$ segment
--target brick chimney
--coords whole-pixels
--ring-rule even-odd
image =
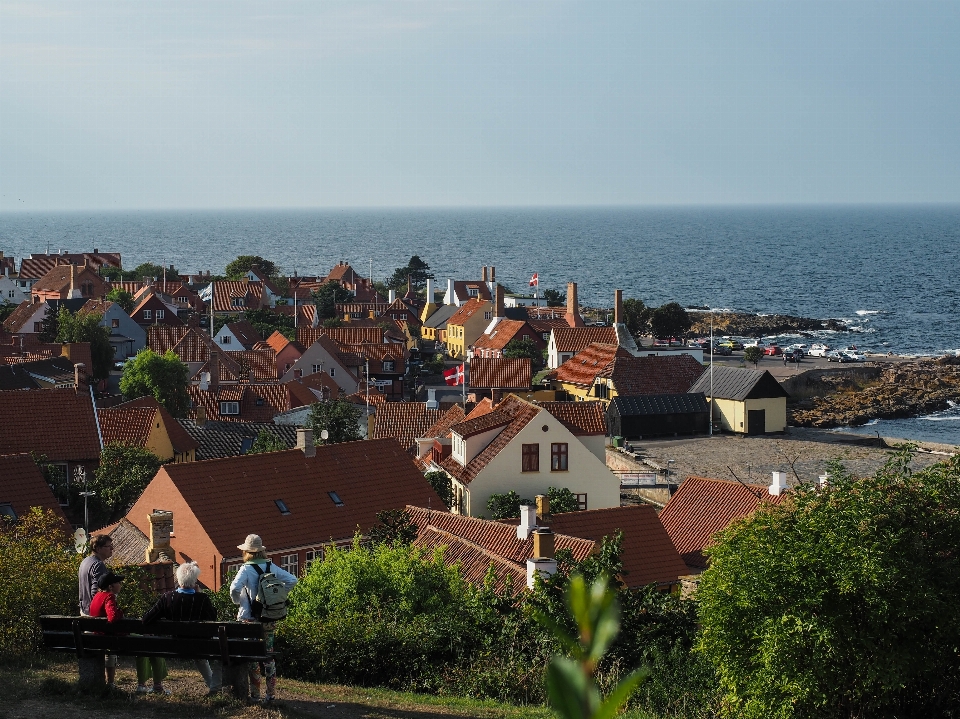
[[[199,406],[196,410],[196,417],[195,422],[196,426],[201,427],[205,426],[206,418],[205,406]]]
[[[546,520],[550,515],[550,505],[547,495],[535,495],[536,511],[537,516],[541,518],[541,520]]]
[[[74,371],[74,387],[76,392],[80,392],[81,378],[85,365],[82,363],[77,363],[73,365]]]
[[[164,556],[171,561],[174,557],[174,553],[170,545],[170,538],[173,533],[173,512],[161,510],[155,510],[148,515],[149,525],[149,545],[145,551],[145,562],[156,562]]]
[[[555,574],[557,570],[557,563],[555,557],[555,536],[548,527],[539,527],[533,531],[533,556],[527,560],[527,583],[528,589],[533,589],[535,585],[535,579],[537,575],[544,579]]]
[[[209,391],[216,393],[219,382],[220,369],[219,352],[211,350],[210,355],[210,374]]]
[[[504,288],[498,284],[495,287],[495,299],[494,312],[493,316],[496,318],[505,318],[504,295]]]
[[[490,266],[489,271],[489,279],[490,283],[496,283],[495,266]]]
[[[487,266],[483,266],[482,269],[482,280],[485,284],[488,280],[488,277]]]
[[[623,304],[622,290],[619,289],[615,290],[614,305],[614,324],[620,324],[625,322],[625,318]]]
[[[573,327],[583,327],[584,323],[582,318],[579,313],[579,306],[577,290],[577,285],[574,281],[567,284],[567,311],[565,317],[568,326]]]
[[[297,428],[297,443],[296,448],[302,451],[305,457],[314,457],[316,454],[316,447],[314,439],[313,430],[309,428]]]

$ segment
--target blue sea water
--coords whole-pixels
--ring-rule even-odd
[[[415,253],[428,261],[440,285],[447,278],[479,278],[482,265],[495,265],[499,282],[523,292],[532,273],[539,273],[542,287],[564,290],[567,281],[577,281],[582,304],[610,307],[615,288],[655,306],[669,301],[749,312],[790,314],[847,320],[852,332],[823,336],[833,343],[898,354],[935,355],[960,350],[960,206],[858,207],[765,207],[453,209],[381,209],[0,214],[0,250],[16,256],[45,251],[121,251],[125,268],[147,261],[175,265],[181,272],[220,271],[238,254],[258,254],[277,262],[287,273],[324,274],[339,260],[349,261],[359,272],[383,279]]]

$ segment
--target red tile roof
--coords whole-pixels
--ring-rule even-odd
[[[619,396],[631,396],[657,394],[675,394],[686,393],[693,385],[704,371],[703,365],[690,355],[683,354],[673,356],[617,357],[596,375],[612,379],[614,388]]]
[[[284,335],[278,331],[274,331],[274,333],[267,338],[266,343],[274,352],[276,354],[278,354],[290,344],[294,344],[302,355],[303,349],[298,343],[296,343],[290,340]]]
[[[0,454],[33,453],[46,456],[49,461],[70,461],[97,460],[100,455],[100,446],[93,406],[89,393],[77,392],[73,389],[44,389],[40,390],[17,390],[0,392]]]
[[[176,454],[185,453],[191,450],[196,450],[200,445],[191,437],[168,411],[153,397],[143,397],[120,404],[117,408],[135,408],[139,407],[154,408],[159,412],[165,429]]]
[[[98,413],[102,437],[105,444],[116,443],[139,448],[145,448],[155,424],[159,425],[160,421],[159,414],[155,408],[145,407],[119,407],[99,409]]]
[[[62,293],[79,287],[82,282],[92,282],[94,286],[94,292],[98,297],[105,288],[105,282],[93,269],[79,265],[61,265],[53,267],[43,276],[32,285],[31,292],[35,294],[39,291],[58,292]]]
[[[467,413],[464,419],[470,420],[493,411],[493,401],[489,398],[485,397],[473,407],[469,413]]]
[[[712,536],[728,526],[734,521],[750,514],[763,503],[779,504],[787,495],[770,495],[765,486],[743,484],[716,479],[689,476],[680,486],[661,512],[659,518],[684,561],[689,567],[704,568],[708,565],[702,549],[710,544]]]
[[[576,436],[607,435],[607,429],[605,407],[604,402],[594,401],[584,402],[540,402],[539,405],[555,417]]]
[[[0,455],[0,503],[10,503],[18,517],[24,517],[33,506],[54,512],[63,522],[65,532],[69,532],[70,526],[58,502],[37,465],[28,453]]]
[[[652,506],[646,505],[629,506],[554,514],[541,522],[557,533],[596,541],[598,545],[604,537],[613,538],[618,532],[623,531],[623,542],[621,556],[624,568],[622,579],[628,587],[638,587],[653,584],[676,583],[679,577],[690,573]]]
[[[339,263],[331,269],[326,278],[327,281],[338,281],[345,280],[351,284],[356,281],[357,275],[351,266],[347,263]]]
[[[423,437],[445,437],[449,435],[451,427],[459,422],[463,421],[466,417],[463,407],[455,404],[443,413],[436,423],[429,428]]]
[[[297,341],[305,348],[309,348],[321,335],[325,335],[335,342],[345,344],[359,344],[363,343],[378,344],[384,343],[384,330],[380,327],[361,327],[347,326],[330,328],[318,327],[298,327],[297,332]]]
[[[426,409],[425,402],[390,402],[377,407],[374,417],[374,423],[372,439],[391,437],[395,438],[405,450],[416,448],[416,439],[427,437],[427,430],[441,418],[444,413],[439,409]]]
[[[213,286],[213,308],[215,312],[235,313],[248,309],[259,309],[264,305],[263,290],[263,284],[259,282],[231,281],[218,281],[211,282]],[[234,299],[242,300],[243,304],[237,305],[233,303]]]
[[[469,370],[469,387],[485,389],[492,388],[525,390],[531,388],[532,376],[532,364],[529,358],[510,359],[506,358],[487,358],[475,357],[470,361]]]
[[[504,426],[513,420],[513,414],[506,411],[502,412],[495,410],[472,419],[462,421],[451,426],[449,430],[463,438],[467,438],[487,431],[494,428]]]
[[[461,306],[447,321],[447,326],[458,325],[462,325],[478,312],[486,311],[493,306],[489,299],[482,299],[472,298]]]
[[[533,341],[542,347],[543,343],[542,337],[526,321],[503,319],[497,323],[490,334],[482,334],[473,345],[474,351],[481,350],[502,350],[512,339],[521,339],[524,334],[528,334]]]
[[[66,253],[64,254],[44,254],[30,255],[22,259],[18,277],[29,279],[41,278],[58,264],[74,263],[80,265],[86,260],[89,266],[95,270],[103,266],[121,267],[121,253]]]
[[[237,364],[239,371],[239,375],[242,381],[249,381],[251,371],[254,381],[263,382],[277,381],[278,377],[276,362],[276,356],[273,350],[269,349],[229,351],[225,354]]]
[[[166,325],[150,325],[147,329],[146,346],[156,353],[163,354],[168,350],[172,349],[182,340],[184,336],[191,332],[199,332],[196,329],[185,325],[180,326]]]
[[[618,341],[615,328],[602,326],[574,327],[555,327],[553,331],[555,344],[557,352],[572,352],[577,353],[583,351],[589,344],[598,343],[616,345]]]
[[[15,310],[4,320],[3,327],[9,332],[16,333],[21,331],[26,323],[37,313],[39,304],[29,300],[25,300],[19,304]],[[32,333],[32,326],[27,331]]]
[[[259,531],[268,551],[321,544],[333,540],[350,539],[359,528],[364,533],[378,523],[377,513],[389,509],[401,509],[413,502],[443,508],[444,504],[394,438],[344,443],[317,447],[315,457],[308,458],[298,449],[187,463],[165,465],[154,480],[154,484],[165,474],[182,496],[218,551],[225,557],[239,556],[237,546],[250,531]],[[141,502],[154,501],[150,487],[127,516],[138,526],[143,523]],[[282,499],[291,513],[281,516],[274,499]],[[328,495],[334,491],[344,503],[339,508]],[[174,549],[190,553],[175,540]]]
[[[583,386],[592,386],[600,372],[610,364],[614,358],[627,358],[632,356],[628,351],[614,344],[605,344],[595,343],[589,345],[561,365],[549,375],[551,379],[564,383],[575,384]]]
[[[260,335],[252,324],[245,320],[229,323],[226,325],[246,349],[251,349],[255,343],[262,340]]]
[[[509,590],[511,594],[516,595],[526,587],[526,566],[508,560],[478,544],[433,526],[428,525],[421,529],[412,545],[431,553],[443,549],[443,562],[449,566],[455,566],[463,579],[476,586],[485,585],[491,565],[495,573],[493,588],[500,593]]]

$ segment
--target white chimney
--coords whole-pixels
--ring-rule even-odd
[[[296,448],[302,451],[305,457],[314,457],[316,454],[316,448],[312,429],[306,428],[297,428],[297,444]]]
[[[772,474],[772,482],[768,489],[770,495],[777,496],[781,495],[787,488],[786,477],[786,472],[774,471]]]
[[[439,409],[439,403],[436,398],[436,389],[431,387],[428,391],[428,398],[426,403],[425,408],[429,410],[435,410]]]
[[[527,583],[528,589],[534,589],[535,579],[538,574],[544,579],[555,574],[557,570],[554,547],[554,535],[548,527],[539,527],[532,533],[533,539],[533,557],[527,560]]]
[[[428,278],[426,281],[426,300],[427,304],[433,303],[435,301],[434,297],[434,293],[433,280]]]
[[[526,540],[537,526],[537,522],[536,509],[535,505],[520,505],[520,522],[517,528],[517,538],[520,540]]]
[[[444,299],[444,303],[448,305],[458,305],[455,295],[454,290],[454,281],[451,279],[447,279],[447,290],[446,295]]]
[[[389,303],[393,303],[396,299],[396,291],[392,289],[388,291],[388,301]]]

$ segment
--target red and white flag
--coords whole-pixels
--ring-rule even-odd
[[[461,364],[443,372],[444,379],[447,385],[452,386],[461,385],[465,384],[465,364]]]
[[[534,273],[529,283],[530,286],[538,286],[539,284],[539,280],[538,273]]]

